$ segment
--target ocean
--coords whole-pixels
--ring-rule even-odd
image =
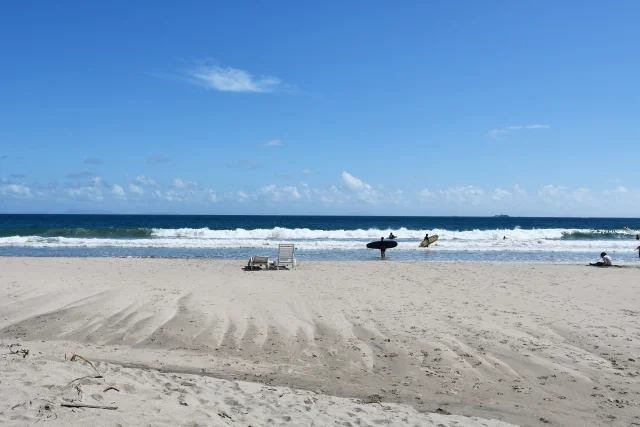
[[[536,218],[514,217],[396,217],[338,216],[241,216],[99,215],[0,215],[0,256],[59,257],[146,257],[232,259],[244,260],[253,255],[276,256],[278,243],[289,242],[296,244],[298,260],[379,260],[379,251],[365,249],[366,243],[388,236],[391,231],[397,236],[398,247],[387,251],[387,261],[460,262],[508,262],[581,264],[597,261],[600,252],[605,251],[614,259],[614,263],[640,266],[640,259],[634,250],[640,243],[635,237],[640,231],[640,218]],[[439,240],[427,249],[417,247],[426,233],[439,236]]]

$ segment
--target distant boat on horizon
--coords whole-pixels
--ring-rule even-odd
[[[494,215],[494,218],[508,218],[511,216],[504,214],[500,214],[498,215]]]

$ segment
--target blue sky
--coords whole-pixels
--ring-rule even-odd
[[[640,153],[640,3],[632,1],[600,2],[567,1],[423,2],[254,2],[126,2],[27,1],[6,3],[0,16],[0,118],[0,212],[109,212],[118,213],[490,215],[501,212],[517,215],[639,216],[640,188],[637,177]]]

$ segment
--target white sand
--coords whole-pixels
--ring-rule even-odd
[[[0,424],[25,426],[35,422],[51,425],[263,425],[341,425],[500,426],[500,421],[521,425],[589,426],[594,425],[629,426],[640,422],[640,269],[603,269],[573,266],[448,264],[381,262],[307,262],[297,271],[242,271],[243,262],[136,259],[76,259],[0,258],[0,340],[4,344],[20,343],[13,350],[30,349],[25,359],[6,348],[0,354]],[[92,360],[104,378],[70,381],[92,373],[92,367],[81,361],[64,361],[72,351]],[[60,408],[60,402],[72,400],[88,403],[117,405],[117,410]],[[120,389],[102,392],[110,384]],[[431,414],[438,410],[456,415]]]

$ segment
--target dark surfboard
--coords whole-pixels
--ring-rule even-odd
[[[383,247],[387,249],[396,247],[398,242],[387,240],[383,241],[375,241],[367,244],[366,247],[370,249],[380,249]]]

